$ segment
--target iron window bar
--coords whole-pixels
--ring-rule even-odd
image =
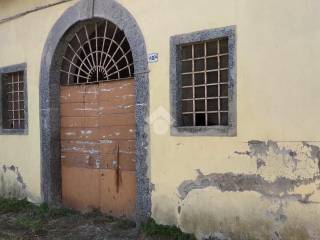
[[[108,81],[118,79],[128,79],[134,77],[134,70],[132,54],[128,41],[123,31],[111,22],[109,21],[104,21],[98,20],[93,23],[88,23],[75,33],[72,39],[67,44],[67,49],[63,57],[63,62],[60,69],[61,75],[61,85],[72,85],[96,83],[102,81]]]
[[[3,124],[5,129],[25,129],[24,98],[24,83],[23,74],[22,70],[17,72],[10,73],[6,73],[4,93],[5,97],[5,104],[6,106],[4,110],[3,116],[4,116],[3,120]]]
[[[181,65],[181,76],[188,77],[180,84],[181,94],[180,102],[182,105],[182,109],[181,113],[183,126],[200,126],[223,125],[228,125],[228,86],[229,88],[228,78],[222,77],[224,76],[228,76],[228,59],[229,55],[228,46],[228,38],[222,38],[220,39],[181,45],[180,50],[181,56],[180,61],[184,66]],[[209,73],[216,73],[213,79],[208,76]],[[208,52],[209,46],[210,43],[211,53]],[[217,100],[214,102],[208,102],[211,100]],[[196,75],[201,78],[196,79]],[[222,76],[221,73],[227,74]]]

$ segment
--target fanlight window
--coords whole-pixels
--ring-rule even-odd
[[[109,21],[104,20],[86,24],[78,31],[74,35],[70,42],[67,43],[67,48],[63,58],[61,69],[61,85],[69,85],[95,83],[99,81],[103,81],[129,78],[133,77],[134,72],[133,59],[129,44],[123,31],[114,24]]]

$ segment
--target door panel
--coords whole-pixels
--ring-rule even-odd
[[[82,117],[64,117],[62,118],[61,119],[61,126],[62,128],[66,128],[70,127],[68,128],[79,127],[86,127],[86,119]]]
[[[70,128],[74,127],[88,128],[95,128],[99,127],[99,117],[84,117],[86,118],[79,116],[81,117],[75,117],[71,116],[73,117],[63,117],[61,120],[61,126],[62,128],[66,128],[70,127]]]
[[[123,113],[125,114],[117,113],[113,114],[113,113],[108,114],[108,118],[103,116],[99,118],[99,126],[103,127],[108,126],[116,126],[131,125],[135,125],[135,114],[134,112],[132,112],[127,113]]]
[[[135,154],[135,140],[110,140],[104,141],[106,140],[101,140],[100,143],[100,153],[115,153],[115,149],[116,151],[118,144],[119,146],[120,150],[120,154],[122,152],[131,153]]]
[[[90,85],[84,85],[85,87],[84,92],[85,98],[85,102],[89,103],[93,103],[98,102],[99,96],[99,89],[97,84],[94,84]]]
[[[89,211],[93,209],[98,209],[100,206],[100,192],[99,188],[100,182],[100,170],[98,169],[87,168],[72,166],[66,166],[62,165],[62,174],[63,186],[62,190],[63,204],[68,207],[84,211]]]
[[[85,113],[85,107],[84,103],[78,102],[66,102],[62,104],[61,105],[61,117],[84,117]]]
[[[116,171],[109,169],[102,169],[101,188],[101,199],[104,201],[101,201],[101,210],[106,213],[119,217],[121,216],[125,216],[132,219],[134,216],[136,199],[135,196],[135,188],[136,184],[135,173],[134,171],[122,171],[118,178]]]
[[[99,128],[83,128],[79,127],[75,128],[63,128],[61,132],[61,140],[80,140],[95,141],[99,140],[101,134]]]
[[[122,171],[135,171],[135,155],[133,152],[132,154],[120,153],[119,156],[120,161],[119,162],[119,166]],[[116,153],[110,153],[108,154],[101,154],[100,160],[101,168],[108,168],[108,169],[112,168],[117,167],[118,162],[114,159],[118,158]]]
[[[101,185],[101,207],[102,211],[116,216],[127,216],[129,219],[134,217],[136,199],[135,164],[135,120],[134,116],[135,102],[135,85],[133,80],[125,81],[115,81],[108,83],[99,84],[100,91],[99,94],[99,99],[101,114],[99,125],[101,139],[100,152],[100,167],[102,172]]]
[[[96,158],[97,159],[101,158],[100,157],[99,155],[92,154],[88,154],[82,153],[84,154],[74,152],[74,153],[69,152],[65,152],[61,154],[62,166],[69,167],[76,167],[93,168],[97,168]]]
[[[100,127],[99,130],[100,135],[101,139],[109,139],[113,140],[118,139],[122,140],[123,139],[131,140],[135,139],[135,126],[133,125],[129,125],[127,126],[114,126]]]
[[[60,102],[63,103],[70,103],[75,102],[82,103],[85,91],[85,86],[83,85],[74,85],[72,86],[62,86],[60,90]]]
[[[135,85],[133,80],[119,80],[88,85],[61,86],[61,150],[62,172],[62,196],[63,202],[66,206],[85,211],[95,208],[99,208],[104,212],[117,216],[125,216],[133,219],[135,211],[136,186],[135,177],[135,98]]]

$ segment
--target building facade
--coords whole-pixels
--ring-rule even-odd
[[[0,1],[0,74],[1,78],[0,151],[0,197],[26,197],[34,202],[60,203],[83,211],[98,208],[107,213],[134,219],[139,222],[151,217],[161,224],[176,225],[186,232],[193,233],[201,239],[320,239],[320,151],[317,108],[319,83],[318,79],[320,56],[320,3],[315,0],[288,0],[278,1],[230,0],[226,1],[138,0],[111,0],[21,1]]]

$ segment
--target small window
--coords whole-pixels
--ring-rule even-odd
[[[172,97],[171,102],[172,114],[174,121],[171,129],[173,135],[219,135],[234,136],[236,127],[235,90],[235,27],[226,27],[228,28],[217,29],[175,36],[171,38],[171,85]]]
[[[27,127],[26,90],[26,81],[25,64],[20,64],[22,65],[18,65],[2,68],[0,68],[2,101],[1,106],[1,132],[10,134],[19,133],[26,133]]]
[[[228,80],[224,79],[228,73],[228,38],[221,38],[221,39],[210,41],[205,41],[200,43],[184,45],[180,47],[180,52],[181,58],[180,62],[181,66],[181,79],[189,79],[189,82],[183,81],[181,88],[182,119],[181,126],[212,126],[217,125],[228,126]]]

